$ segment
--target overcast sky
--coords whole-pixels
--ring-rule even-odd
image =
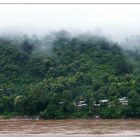
[[[110,35],[112,39],[113,38],[118,39],[133,34],[139,34],[140,30],[140,5],[0,5],[0,29],[1,33],[8,32],[22,32],[30,34],[42,34],[46,33],[50,31],[63,29],[73,31],[77,33],[84,31],[97,32],[95,33]]]

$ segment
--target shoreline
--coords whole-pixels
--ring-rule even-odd
[[[140,120],[140,118],[114,118],[116,119],[112,118],[95,118],[97,117],[89,118],[54,118],[56,119],[52,118],[46,119],[40,118],[37,116],[15,116],[9,117],[2,115],[1,114],[0,119],[11,120],[11,119],[20,120]]]

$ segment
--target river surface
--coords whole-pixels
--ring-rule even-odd
[[[136,120],[112,119],[105,120],[105,119],[98,120],[92,119],[74,119],[54,120],[42,120],[22,119],[0,119],[0,136],[140,136],[140,120]]]

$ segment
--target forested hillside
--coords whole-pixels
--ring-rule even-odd
[[[30,37],[15,37],[11,38],[5,37],[0,37],[0,115],[4,115],[8,116],[17,115],[38,116],[42,118],[85,118],[94,117],[98,115],[102,118],[140,118],[140,74],[139,70],[140,66],[140,54],[138,51],[128,50],[124,50],[117,44],[106,40],[105,38],[101,37],[82,35],[77,36],[79,37],[71,37],[67,32],[59,32],[52,35],[45,36],[44,38]],[[121,102],[122,98],[126,100],[126,105]]]

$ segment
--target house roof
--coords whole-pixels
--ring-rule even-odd
[[[102,99],[104,100],[99,100],[99,102],[108,102],[110,100],[106,99]]]

